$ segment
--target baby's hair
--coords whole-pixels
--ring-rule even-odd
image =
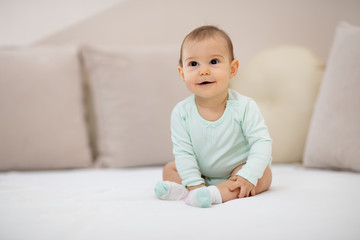
[[[221,36],[222,37],[226,40],[228,47],[228,48],[230,55],[230,61],[234,60],[233,45],[231,40],[227,33],[215,26],[209,25],[204,25],[206,26],[202,26],[195,29],[191,32],[185,37],[181,46],[180,53],[179,65],[182,67],[183,66],[182,59],[182,54],[184,43],[187,41],[200,41],[209,38],[213,38],[217,36]]]

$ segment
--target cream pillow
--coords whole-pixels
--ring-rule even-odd
[[[4,49],[0,50],[0,163],[0,170],[36,170],[87,167],[92,166],[92,161],[88,141],[88,137],[84,118],[82,86],[77,51],[72,48],[65,48],[37,47],[35,48],[24,48]]]
[[[255,99],[261,110],[273,141],[273,162],[282,163],[301,162],[306,138],[310,120],[321,79],[323,74],[324,64],[319,58],[308,49],[300,46],[280,46],[263,51],[256,56],[247,64],[239,69],[239,74],[231,81],[231,87],[241,93]]]
[[[99,166],[112,167],[131,167],[163,164],[173,159],[170,132],[170,116],[174,105],[189,94],[178,76],[177,70],[178,58],[178,47],[157,47],[119,48],[89,46],[83,48],[82,53],[93,99],[95,116],[98,153],[97,159]]]
[[[310,167],[315,167],[348,170],[360,171],[360,27],[350,25],[346,23],[341,23],[336,30],[335,39],[330,54],[327,67],[322,85],[319,94],[312,120],[304,156],[304,165]]]

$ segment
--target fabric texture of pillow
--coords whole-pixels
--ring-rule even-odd
[[[80,73],[80,68],[77,49],[72,48],[33,47],[35,48],[13,48],[0,50],[0,166],[0,170],[38,170],[88,167],[92,165],[92,160],[89,145],[83,106],[82,79]]]
[[[360,27],[355,26],[342,22],[337,28],[332,48],[329,57],[322,86],[321,87],[311,123],[304,156],[304,165],[308,167],[313,167],[345,170],[360,171]]]
[[[92,46],[87,46],[82,49],[82,54],[93,100],[95,117],[97,153],[97,165],[105,167],[131,167],[163,164],[173,160],[172,147],[170,131],[170,120],[171,112],[176,103],[190,94],[180,79],[177,72],[178,56],[177,47],[150,47],[124,48]]]
[[[314,54],[309,49],[299,46],[280,46],[262,51],[257,55],[247,64],[239,69],[239,73],[231,82],[231,87],[241,93],[254,99],[261,110],[273,141],[273,148],[272,154],[274,163],[284,163],[301,162],[310,121],[314,105],[323,74],[324,68],[324,63]]]

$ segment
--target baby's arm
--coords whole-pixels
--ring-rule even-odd
[[[271,159],[272,141],[269,134],[267,126],[265,124],[264,120],[260,111],[256,104],[253,100],[250,100],[247,107],[243,118],[243,122],[242,126],[243,132],[248,141],[250,148],[247,161],[245,165],[235,174],[249,181],[252,185],[256,186],[258,181],[262,176],[266,168],[270,163]],[[242,180],[237,180],[242,182]]]
[[[185,117],[180,115],[181,114],[176,107],[172,112],[171,121],[171,134],[173,145],[173,151],[175,158],[176,168],[182,180],[182,184],[190,190],[204,186],[205,180],[201,176],[200,169],[197,162],[196,158],[191,141],[190,137],[186,128]]]

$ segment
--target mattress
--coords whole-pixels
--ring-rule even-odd
[[[161,167],[155,167],[124,169],[91,169],[36,172],[9,172],[0,174],[0,240],[29,239],[62,239],[169,239],[173,240],[184,239],[360,239],[360,174],[348,172],[308,169],[293,165],[273,165],[273,183],[270,190],[254,197],[239,199],[205,209],[188,206],[182,201],[169,201],[159,200],[154,196],[153,189],[157,181],[161,180]]]

